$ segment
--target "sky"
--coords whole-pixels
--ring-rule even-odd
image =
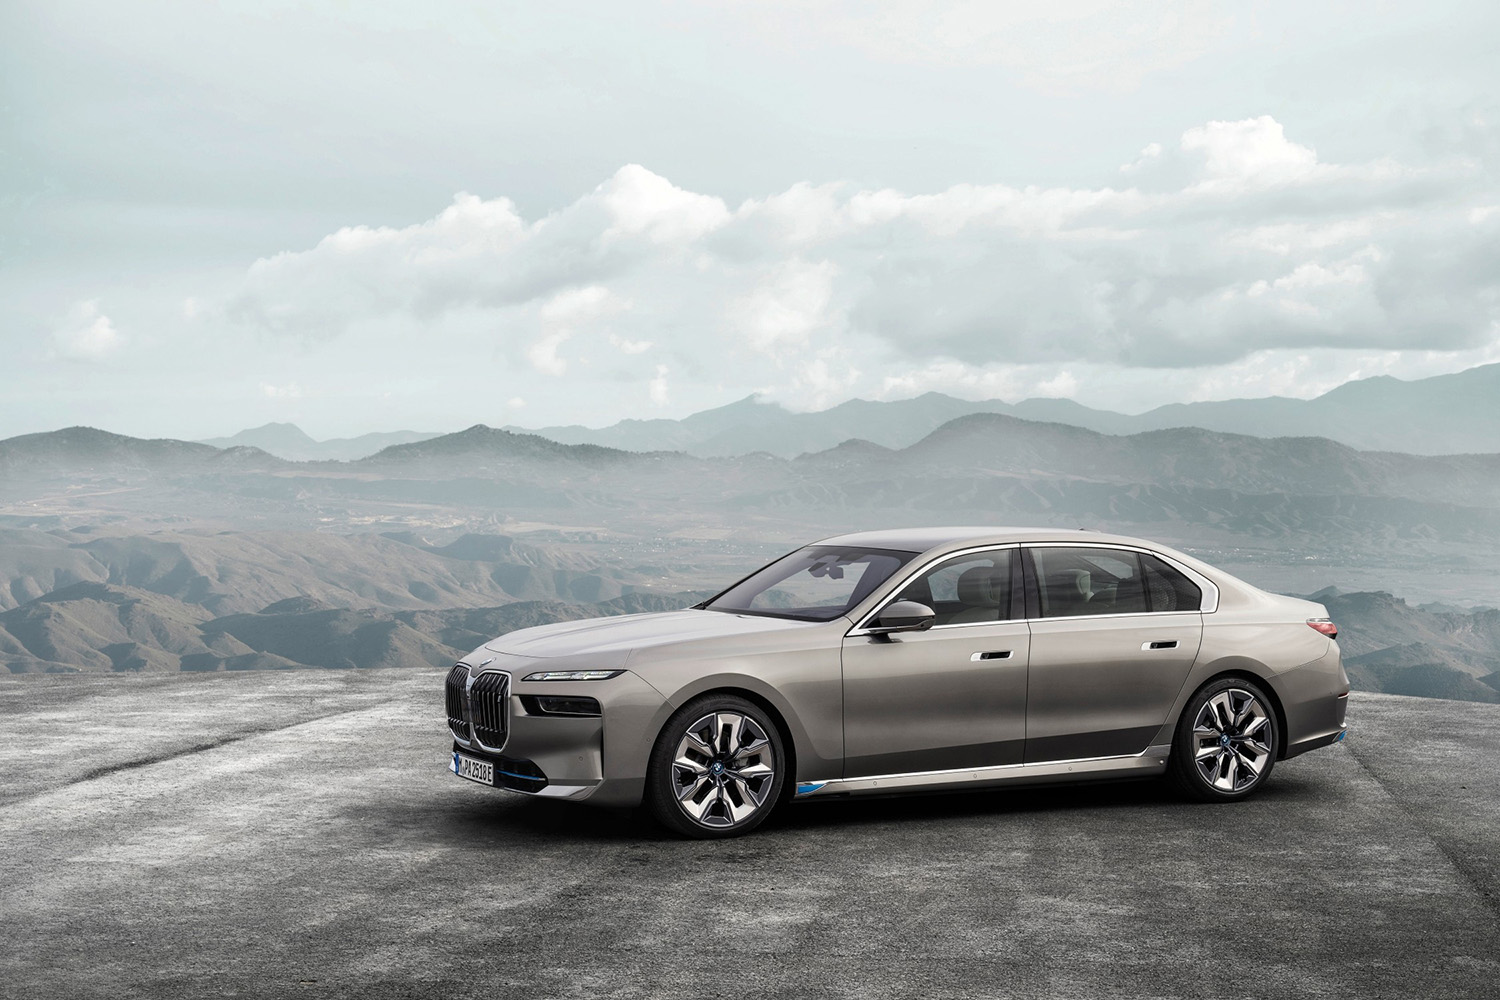
[[[478,423],[527,426],[680,416],[756,394],[798,410],[939,391],[970,399],[1058,396],[1133,413],[1171,402],[1267,395],[1314,396],[1354,377],[1424,377],[1500,360],[1500,6],[1482,2],[908,2],[356,3],[15,2],[0,9],[0,437],[83,424],[140,436],[204,438],[283,420],[322,438],[396,429],[450,431]]]

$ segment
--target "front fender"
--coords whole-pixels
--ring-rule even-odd
[[[826,778],[829,774],[842,773],[843,758],[842,707],[842,681],[837,671],[820,681],[806,678],[782,678],[781,686],[750,674],[727,670],[693,677],[672,691],[667,702],[651,721],[651,739],[643,742],[647,758],[657,736],[673,712],[697,697],[713,692],[741,692],[768,705],[780,718],[792,743],[796,764],[796,781],[811,775]],[[782,687],[791,688],[789,697]]]

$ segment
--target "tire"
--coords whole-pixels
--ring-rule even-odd
[[[696,699],[674,713],[660,732],[649,762],[646,798],[655,817],[669,828],[686,836],[705,839],[740,836],[763,824],[780,800],[786,779],[787,758],[783,736],[764,710],[740,696],[709,694]]]
[[[1261,686],[1247,679],[1232,676],[1205,685],[1188,702],[1177,725],[1168,771],[1175,785],[1189,797],[1206,802],[1228,802],[1247,798],[1265,784],[1274,766],[1279,736],[1276,717],[1270,698]]]

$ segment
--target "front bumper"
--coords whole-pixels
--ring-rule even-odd
[[[450,772],[457,773],[459,756],[489,761],[495,765],[495,787],[542,797],[557,798],[585,798],[598,786],[599,782],[580,784],[553,784],[541,767],[531,760],[487,753],[465,747],[455,741],[449,767]]]
[[[585,801],[607,805],[636,805],[643,797],[647,763],[654,738],[670,709],[665,699],[647,683],[628,671],[606,682],[526,682],[515,678],[525,675],[514,671],[506,703],[507,729],[503,745],[485,748],[472,741],[454,740],[452,751],[496,764],[496,787],[538,797]],[[524,702],[537,695],[588,696],[600,703],[599,716],[531,715]]]

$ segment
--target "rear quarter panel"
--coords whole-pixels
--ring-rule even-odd
[[[1269,689],[1281,706],[1284,723],[1278,755],[1284,755],[1289,747],[1338,731],[1342,726],[1348,684],[1336,642],[1306,625],[1306,619],[1327,614],[1319,605],[1276,595],[1258,593],[1233,595],[1235,599],[1205,617],[1200,653],[1178,698],[1168,724],[1158,736],[1157,743],[1170,743],[1175,725],[1191,696],[1208,681],[1227,674],[1248,675]]]

